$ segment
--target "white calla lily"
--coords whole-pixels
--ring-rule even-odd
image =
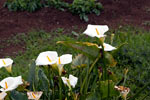
[[[112,51],[116,49],[116,48],[106,43],[103,43],[104,49],[104,51]],[[102,46],[97,47],[100,48],[102,48]]]
[[[13,60],[9,58],[3,58],[5,59],[0,59],[0,68],[5,67],[8,72],[11,72],[11,68],[13,63]]]
[[[99,38],[107,36],[103,34],[109,30],[109,29],[107,25],[90,25],[90,23],[87,27],[87,29],[82,33],[85,34],[91,37],[96,37]]]
[[[59,57],[58,56],[57,52],[55,51],[48,51],[40,53],[35,62],[36,62],[36,65],[52,65],[52,67],[56,68],[56,66],[57,66],[59,73],[60,76],[61,74],[62,73],[64,64],[67,64],[72,62],[72,55],[70,54],[65,54]]]
[[[56,51],[48,51],[40,53],[36,60],[36,65],[51,65],[56,63],[57,61],[58,55]]]
[[[66,64],[68,64],[72,62],[72,55],[70,54],[65,54],[63,55],[59,57],[58,56],[57,64],[59,72],[59,74],[60,76],[63,70],[63,66]]]
[[[78,78],[72,75],[69,75],[69,79],[65,77],[61,77],[63,81],[64,85],[65,83],[70,89],[72,85],[73,89],[77,83],[78,79]]]
[[[20,76],[16,77],[8,77],[4,79],[0,82],[0,86],[2,87],[0,90],[1,91],[11,91],[15,89],[20,85],[23,84],[22,79],[22,77]]]
[[[0,100],[4,100],[5,96],[6,98],[7,93],[5,92],[1,92],[0,95]]]
[[[62,65],[67,64],[72,62],[72,55],[70,54],[65,54],[63,55],[59,57],[58,56],[57,64],[64,64]]]
[[[38,92],[27,92],[28,99],[37,100],[39,100],[43,93],[42,91]]]

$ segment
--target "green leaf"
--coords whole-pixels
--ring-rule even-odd
[[[88,22],[89,20],[87,15],[84,15],[82,16],[85,22]]]
[[[93,59],[96,59],[97,55],[98,56],[100,49],[99,49],[97,44],[92,43],[88,42],[80,42],[66,41],[59,41],[56,43],[60,43],[70,48],[70,47],[76,50],[81,53],[82,53],[87,56]]]
[[[105,52],[105,58],[108,65],[109,66],[113,67],[116,66],[117,62],[115,60],[112,55],[107,52]]]
[[[40,83],[39,81],[40,84],[41,82],[40,89],[44,91],[49,91],[50,86],[48,85],[50,85],[49,81],[47,77],[42,69],[39,69],[38,74],[39,79]]]
[[[13,90],[15,91],[11,91],[10,96],[12,100],[28,100],[27,95],[26,94]]]
[[[105,80],[107,81],[101,81],[100,83],[100,87],[101,95],[103,99],[108,97],[119,96],[119,92],[114,89],[115,83],[114,82],[110,80]]]
[[[88,63],[89,66],[89,61],[88,57],[85,56],[81,54],[80,54],[76,56],[75,57],[72,62],[72,68],[75,68],[86,67]]]
[[[98,17],[100,14],[100,10],[94,9],[93,11]]]
[[[35,81],[35,72],[36,66],[34,61],[31,65],[29,70],[28,81],[30,84],[30,89],[32,89],[32,87]]]

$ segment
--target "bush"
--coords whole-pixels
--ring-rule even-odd
[[[73,14],[77,14],[81,17],[79,18],[82,19],[86,21],[87,22],[88,21],[88,17],[87,14],[94,13],[98,16],[99,14],[100,16],[100,10],[102,10],[102,6],[101,3],[96,3],[95,0],[74,0],[72,4],[70,5],[69,9]]]
[[[30,12],[32,12],[42,7],[44,5],[41,4],[41,0],[31,0],[33,1],[29,0],[7,0],[7,1],[4,5],[6,8],[7,6],[10,11],[15,11],[19,10],[23,11],[26,10]]]

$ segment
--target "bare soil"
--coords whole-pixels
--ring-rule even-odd
[[[3,3],[4,5],[5,0],[0,0],[0,47],[4,48],[0,48],[0,57],[10,56],[14,56],[16,53],[13,52],[18,52],[19,50],[23,51],[23,47],[20,45],[13,45],[7,46],[6,44],[6,40],[14,35],[23,33],[27,33],[29,31],[33,29],[42,29],[48,31],[58,28],[72,29],[76,26],[79,28],[85,28],[89,24],[96,24],[100,25],[103,24],[107,24],[111,29],[113,28],[117,28],[124,25],[133,25],[133,26],[145,28],[146,30],[150,30],[150,0],[103,0],[99,0],[102,4],[104,6],[104,10],[99,17],[94,14],[90,14],[89,17],[89,22],[85,22],[81,20],[80,19],[78,15],[72,15],[70,12],[66,11],[63,12],[53,8],[44,8],[33,13],[25,12],[27,11],[19,12],[21,11],[14,12],[10,12],[7,8],[3,8]],[[70,3],[70,0],[66,0],[64,1],[69,1]]]

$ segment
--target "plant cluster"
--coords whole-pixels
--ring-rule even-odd
[[[5,2],[4,7],[9,7],[7,8],[11,11],[15,11],[19,10],[23,11],[26,10],[30,12],[32,12],[36,10],[41,8],[43,5],[41,2],[41,0],[7,0],[7,2]]]
[[[102,10],[102,6],[101,3],[96,3],[95,0],[74,0],[72,4],[70,5],[69,9],[73,14],[77,14],[81,17],[79,18],[82,19],[86,21],[87,22],[88,21],[88,17],[87,14],[94,13],[98,16],[99,14],[100,16],[100,10]]]
[[[25,10],[30,12],[34,12],[34,11],[39,9],[43,7],[53,7],[63,11],[66,9],[73,13],[74,14],[76,14],[80,16],[80,19],[83,19],[84,21],[88,21],[88,17],[87,14],[94,13],[97,15],[100,15],[100,11],[102,10],[102,6],[101,3],[98,3],[94,0],[74,0],[72,4],[70,4],[66,2],[59,0],[7,0],[5,4],[3,5],[6,7],[11,11],[16,11],[18,10],[25,11]]]
[[[121,80],[113,71],[117,63],[113,56],[116,55],[123,45],[122,43],[118,48],[116,48],[106,43],[105,44],[105,39],[106,35],[104,33],[108,31],[108,27],[105,25],[101,26],[95,25],[88,25],[88,27],[83,33],[91,37],[98,42],[76,41],[58,41],[57,44],[62,44],[70,48],[74,49],[80,53],[74,57],[70,54],[64,54],[60,56],[56,51],[49,51],[41,52],[33,62],[30,66],[29,73],[27,81],[22,80],[22,76],[14,77],[8,77],[0,81],[1,90],[0,96],[0,100],[5,98],[8,100],[10,99],[15,100],[23,100],[32,99],[39,100],[40,98],[44,100],[53,100],[57,99],[62,100],[120,100],[121,98],[124,100],[130,99],[128,100],[135,100],[137,95],[138,95],[145,89],[150,85],[150,83],[148,83],[137,92],[136,94],[128,96],[128,92],[133,91],[126,85],[127,81],[127,77],[128,69],[125,69]],[[0,59],[0,68],[5,67],[10,73],[10,75],[14,75],[11,70],[13,60],[9,58],[4,59]],[[113,34],[110,41],[113,42]]]

